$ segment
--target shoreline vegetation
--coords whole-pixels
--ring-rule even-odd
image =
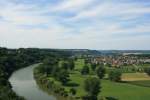
[[[39,88],[48,93],[49,94],[53,95],[59,100],[73,100],[80,99],[80,97],[74,97],[74,96],[70,94],[66,91],[65,90],[62,85],[58,83],[54,80],[56,79],[50,78],[48,78],[45,74],[39,73],[39,67],[42,67],[39,65],[38,67],[34,68],[34,77],[36,81],[37,85],[38,83]]]
[[[9,79],[13,72],[22,68],[26,67],[35,63],[39,63],[47,56],[58,56],[56,57],[68,56],[69,53],[65,51],[55,50],[49,49],[45,49],[29,48],[12,49],[2,48],[0,46],[0,100],[25,100],[25,98],[17,95],[12,89],[11,82],[10,84]]]
[[[36,73],[37,69],[35,67],[34,72],[34,77],[36,81],[36,82],[40,89],[41,89],[45,92],[56,97],[57,99],[58,100],[77,100],[75,98],[67,96],[69,95],[67,94],[66,93],[63,88],[64,87],[59,86],[56,84],[51,80],[51,82],[49,79],[45,79],[48,78],[43,75],[41,76],[42,75],[38,75],[37,71]],[[56,90],[55,87],[58,87]],[[57,92],[60,91],[62,92]]]

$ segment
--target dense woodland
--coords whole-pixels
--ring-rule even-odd
[[[69,52],[66,53],[65,51],[56,50],[44,49],[38,49],[32,48],[24,49],[22,48],[18,49],[14,49],[0,48],[0,100],[24,100],[24,98],[18,96],[12,91],[11,86],[8,80],[11,74],[16,70],[27,66],[32,64],[41,62],[41,60],[42,60],[48,56],[50,56],[54,58],[57,57],[61,56],[61,58],[68,56],[69,56]]]

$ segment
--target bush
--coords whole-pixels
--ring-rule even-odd
[[[75,88],[71,88],[70,91],[71,95],[75,95],[76,93],[76,89]]]
[[[82,68],[81,73],[82,75],[86,75],[89,74],[89,67],[86,65]]]
[[[96,64],[91,64],[91,68],[94,72],[97,66]]]
[[[117,70],[113,70],[111,71],[110,71],[109,75],[109,79],[112,81],[118,82],[121,81],[121,77],[122,75],[121,71]]]
[[[147,73],[150,77],[150,67],[149,68],[145,68],[144,70],[146,74]]]
[[[99,94],[101,88],[100,84],[100,80],[98,78],[94,77],[90,77],[86,79],[84,83],[84,88],[85,90],[88,94],[89,95],[84,98],[92,98],[94,99],[87,99],[88,100],[96,100],[97,99],[97,95]],[[85,100],[87,100],[85,99],[83,99]],[[95,98],[96,98],[96,99],[95,99]]]
[[[96,73],[97,71],[97,77],[98,75],[99,79],[101,79],[105,76],[105,72],[106,72],[104,67],[102,66],[100,66],[98,67]]]
[[[83,100],[97,100],[97,97],[96,96],[92,96],[86,95],[87,96],[83,96],[82,99]]]

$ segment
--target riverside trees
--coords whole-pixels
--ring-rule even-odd
[[[15,94],[11,88],[11,86],[9,82],[8,83],[8,79],[13,72],[18,69],[21,68],[25,67],[29,65],[41,62],[44,58],[47,58],[47,56],[53,57],[53,58],[57,57],[64,58],[68,57],[69,53],[65,51],[54,50],[48,49],[44,49],[28,48],[26,49],[22,48],[18,49],[14,49],[0,48],[0,100],[24,100],[24,98],[20,97]],[[45,70],[48,75],[51,69],[48,67],[42,68],[41,66],[40,71],[44,73],[45,73]],[[57,63],[55,62],[49,62],[47,63],[53,64]],[[47,59],[47,61],[52,61],[49,59]]]
[[[14,71],[18,69],[26,66],[36,62],[38,58],[35,58],[33,57],[34,53],[29,53],[28,50],[24,49],[17,49],[19,50],[12,49],[0,48],[0,100],[24,100],[24,98],[20,97],[15,94],[11,88],[11,86],[9,82],[8,83],[8,79],[12,73]]]

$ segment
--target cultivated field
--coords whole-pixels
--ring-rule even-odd
[[[145,73],[124,73],[122,76],[122,81],[139,81],[146,80],[150,80],[150,77]]]

